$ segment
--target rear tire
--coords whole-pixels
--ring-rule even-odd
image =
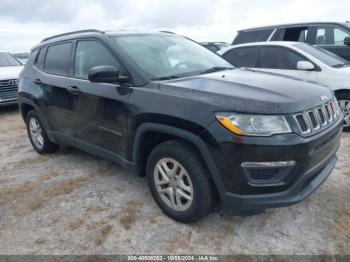
[[[348,132],[350,132],[350,92],[344,92],[336,94],[337,101],[338,99],[339,106],[344,115],[344,124],[343,131]]]
[[[192,223],[196,222],[211,212],[214,208],[216,203],[217,196],[214,186],[207,169],[197,152],[191,145],[179,140],[172,140],[160,144],[153,149],[147,161],[147,177],[150,190],[155,200],[158,205],[166,215],[179,222],[186,223]]]
[[[37,114],[34,110],[32,110],[27,113],[26,117],[26,121],[27,129],[28,136],[33,147],[39,154],[53,153],[57,151],[59,149],[59,145],[58,145],[54,143],[49,139],[45,130]]]

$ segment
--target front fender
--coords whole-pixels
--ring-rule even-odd
[[[139,153],[142,143],[143,135],[149,131],[162,133],[174,136],[182,139],[190,143],[197,148],[208,169],[212,179],[213,180],[220,198],[223,196],[225,191],[223,182],[213,158],[207,146],[203,140],[198,136],[188,131],[184,130],[174,127],[162,124],[150,123],[144,123],[139,126],[136,132],[134,145],[133,156],[133,161],[136,167],[140,161],[141,157]]]

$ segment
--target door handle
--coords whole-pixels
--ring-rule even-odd
[[[35,79],[33,82],[38,85],[42,84],[42,81],[39,79]]]
[[[66,88],[68,92],[72,94],[77,95],[81,93],[81,91],[78,87],[74,86],[69,86]]]

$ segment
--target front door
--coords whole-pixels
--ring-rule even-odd
[[[349,61],[350,61],[350,46],[344,45],[344,38],[350,36],[350,32],[346,31],[345,29],[341,28],[331,25],[321,25],[313,28],[312,39],[309,40],[312,42],[310,43],[323,48]]]
[[[297,69],[297,63],[300,61],[310,61],[306,58],[296,52],[295,51],[285,47],[275,46],[265,46],[261,48],[259,54],[258,68],[257,69],[268,72],[286,75],[309,81],[317,81],[317,71],[305,71]]]
[[[88,72],[92,67],[104,65],[113,66],[120,70],[121,66],[117,60],[106,46],[98,40],[81,40],[76,42],[74,69],[73,78],[71,84],[71,88],[76,90],[76,97],[77,101],[74,116],[74,134],[76,138],[77,145],[89,151],[96,150],[101,154],[107,154],[111,153],[125,158],[127,143],[128,110],[126,106],[128,102],[128,91],[127,87],[122,87],[116,84],[92,83],[88,80]]]

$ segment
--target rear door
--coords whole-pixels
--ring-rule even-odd
[[[300,54],[293,50],[286,47],[274,46],[261,46],[259,51],[259,55],[258,68],[263,71],[280,74],[291,76],[306,80],[313,81],[317,81],[317,71],[305,71],[297,69],[297,63],[300,61],[308,61],[313,63]]]
[[[124,71],[118,60],[104,43],[97,39],[86,39],[76,41],[74,66],[73,69],[73,78],[71,84],[72,87],[79,90],[75,97],[76,101],[76,106],[74,114],[74,134],[76,138],[76,142],[78,146],[88,151],[92,150],[96,153],[107,157],[113,154],[120,156],[125,157],[127,152],[127,139],[128,111],[127,106],[129,92],[129,88],[119,86],[118,84],[96,83],[91,83],[88,79],[89,70],[94,67],[104,65],[116,67],[117,70]]]
[[[349,61],[350,61],[350,46],[344,45],[344,38],[350,36],[350,32],[343,28],[338,27],[333,25],[320,25],[312,27],[312,37],[309,41],[310,44],[316,45],[336,54],[341,57]]]
[[[62,138],[71,139],[73,138],[72,125],[72,114],[74,111],[76,101],[76,97],[67,91],[67,88],[70,84],[72,64],[72,59],[73,43],[70,41],[69,41],[51,45],[46,48],[41,49],[36,61],[38,72],[34,80],[34,84],[40,88],[36,89],[44,93],[37,97],[42,97],[43,101],[39,101],[42,103],[42,110],[45,115],[49,125],[50,130],[54,135],[59,136],[57,139]]]
[[[235,48],[230,50],[223,55],[223,58],[229,62],[230,63],[237,67],[244,67],[253,68],[257,67],[258,59],[258,47],[238,47],[240,48]]]

